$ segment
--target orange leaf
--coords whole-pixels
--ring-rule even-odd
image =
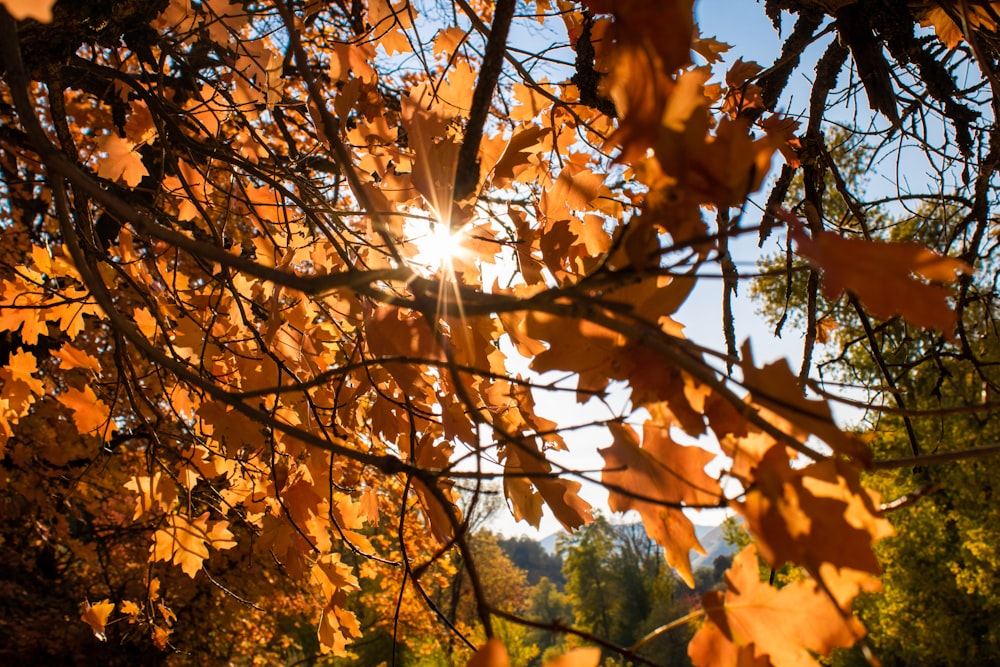
[[[812,654],[827,656],[836,648],[849,647],[866,634],[857,618],[843,613],[811,580],[794,581],[780,590],[760,581],[756,551],[752,545],[738,554],[726,576],[728,590],[724,593],[713,591],[703,596],[703,604],[708,620],[696,634],[689,647],[689,654],[696,667],[711,667],[735,663],[719,659],[740,657],[736,664],[745,665],[758,664],[766,657],[774,667],[810,667],[819,665]]]
[[[25,351],[24,352],[18,351],[10,355],[8,366],[12,380],[25,384],[34,395],[41,395],[44,391],[44,386],[42,382],[31,375],[38,372],[36,359],[32,353]]]
[[[875,316],[886,319],[898,314],[919,327],[939,330],[950,337],[955,329],[956,315],[947,300],[951,293],[948,289],[932,283],[954,282],[957,274],[971,273],[972,269],[963,261],[940,255],[917,242],[868,241],[844,238],[834,232],[821,232],[809,239],[799,223],[791,225],[790,236],[795,240],[800,254],[822,270],[824,289],[829,299],[837,299],[845,290],[853,293]]]
[[[600,664],[601,654],[601,649],[594,647],[575,649],[548,661],[544,665],[544,667],[596,667]]]
[[[318,630],[318,635],[321,651],[342,657],[347,655],[346,647],[348,642],[361,636],[362,632],[355,614],[347,609],[348,601],[346,591],[338,591],[331,598],[323,610]]]
[[[100,365],[97,359],[91,355],[74,347],[67,343],[57,350],[53,352],[53,355],[61,361],[59,368],[63,370],[69,370],[77,368],[83,368],[96,372],[100,372]]]
[[[743,502],[732,505],[746,518],[749,529],[758,539],[762,555],[773,568],[785,562],[792,562],[806,567],[813,576],[822,580],[827,589],[846,610],[859,589],[877,590],[877,582],[868,575],[881,572],[873,548],[873,542],[893,534],[892,525],[879,513],[877,496],[861,487],[859,469],[844,460],[829,459],[800,469],[792,469],[781,447],[774,446],[764,457],[757,469],[753,487]]]
[[[164,481],[161,472],[157,471],[151,476],[134,476],[122,486],[138,495],[133,521],[156,508],[167,510],[171,508],[176,497],[176,488],[168,481]]]
[[[144,176],[149,175],[140,156],[136,151],[137,146],[130,140],[112,134],[101,137],[97,140],[98,150],[108,155],[98,159],[98,175],[111,180],[124,182],[131,187],[137,186]]]
[[[429,523],[431,532],[439,542],[444,543],[454,535],[454,526],[452,517],[460,521],[461,512],[454,502],[447,508],[435,493],[421,480],[415,480],[413,485]],[[443,441],[438,442],[426,432],[417,445],[413,461],[424,470],[441,470],[449,465],[454,448],[450,443]],[[446,498],[452,495],[450,484],[445,480],[438,482],[438,487]]]
[[[494,181],[514,178],[519,167],[528,163],[530,156],[542,150],[541,140],[552,131],[548,128],[543,128],[536,126],[528,126],[513,133],[502,154],[493,166],[493,175]]]
[[[179,566],[189,577],[194,578],[209,555],[209,546],[219,550],[234,548],[236,544],[228,527],[228,521],[217,521],[210,530],[208,526],[209,512],[205,511],[201,516],[190,522],[184,515],[172,515],[167,517],[167,526],[157,531],[154,536],[154,543],[151,549],[151,561],[161,560],[170,561]]]
[[[504,448],[502,455],[505,465],[504,490],[511,503],[515,519],[520,520],[524,519],[537,528],[542,515],[541,504],[543,500],[566,530],[570,531],[592,521],[591,506],[578,495],[582,485],[576,481],[547,477],[551,472],[551,467],[536,446],[526,441],[518,447],[509,446]],[[532,490],[532,486],[538,490],[537,496]]]
[[[741,351],[743,360],[741,365],[744,376],[744,384],[750,391],[753,402],[787,421],[789,427],[786,432],[803,442],[811,435],[821,438],[837,453],[848,456],[866,466],[871,461],[871,453],[867,445],[858,438],[842,431],[834,422],[831,409],[825,400],[814,400],[806,398],[801,384],[784,359],[779,360],[760,369],[755,368],[749,341],[745,341]]]
[[[634,43],[646,42],[662,61],[663,68],[668,74],[690,62],[690,53],[694,35],[693,0],[666,0],[659,2],[649,2],[645,0],[583,0],[594,13],[614,14],[613,35],[616,41]]]
[[[643,432],[643,444],[640,448],[637,435],[628,425],[613,423],[608,426],[615,438],[610,446],[598,451],[606,460],[601,482],[618,487],[609,492],[609,506],[614,511],[636,510],[640,514],[647,534],[665,549],[667,561],[692,588],[694,580],[689,557],[690,549],[705,553],[695,535],[693,525],[677,505],[682,504],[713,504],[719,502],[722,492],[719,484],[704,472],[704,466],[716,457],[700,448],[682,446],[671,440],[668,429],[646,422]],[[630,492],[644,497],[633,497]]]
[[[57,397],[58,401],[73,411],[73,418],[79,433],[84,434],[92,433],[107,424],[110,416],[110,410],[106,404],[98,398],[90,386],[86,385],[82,391],[70,386]]]
[[[52,21],[52,8],[57,0],[0,0],[0,5],[1,3],[15,20],[22,20],[30,18],[43,23],[48,23]]]
[[[467,664],[467,667],[509,667],[510,663],[506,649],[500,640],[495,637],[490,637],[484,645],[480,647]]]
[[[115,607],[115,603],[110,602],[106,599],[101,602],[91,605],[86,599],[81,605],[81,620],[90,626],[96,638],[101,641],[107,641],[105,633],[105,629],[108,617]]]

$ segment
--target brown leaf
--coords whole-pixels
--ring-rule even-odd
[[[808,237],[800,224],[792,224],[790,232],[800,254],[823,271],[824,290],[829,299],[838,299],[844,291],[852,292],[872,314],[884,320],[898,314],[921,328],[940,330],[945,336],[952,337],[957,317],[948,302],[951,291],[935,283],[955,282],[958,274],[970,274],[973,269],[963,261],[940,255],[918,242],[869,241],[845,238],[833,232],[820,232],[812,238]]]

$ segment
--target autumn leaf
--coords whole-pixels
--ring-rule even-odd
[[[784,358],[760,368],[755,367],[749,341],[745,341],[742,351],[742,368],[744,376],[744,385],[750,390],[752,401],[780,418],[787,426],[787,433],[804,443],[810,435],[821,438],[839,454],[847,456],[866,466],[871,462],[871,449],[858,437],[844,432],[836,425],[829,404],[824,400],[806,398],[802,386]]]
[[[505,447],[501,455],[505,468],[504,488],[505,494],[510,501],[515,520],[524,520],[537,528],[541,521],[543,501],[566,530],[572,530],[592,521],[591,505],[580,497],[581,484],[573,480],[567,480],[551,477],[552,468],[537,447],[525,442],[519,447],[511,446]]]
[[[461,513],[456,504],[450,502],[447,507],[430,486],[420,479],[415,479],[414,486],[429,523],[431,532],[439,542],[445,543],[454,535],[455,523],[461,520]],[[414,462],[423,469],[429,471],[443,470],[448,466],[454,449],[449,443],[438,441],[429,432],[417,443],[413,458]],[[444,498],[448,499],[452,494],[448,484],[440,483],[437,488]]]
[[[168,511],[176,498],[176,489],[168,480],[164,480],[161,472],[157,471],[151,476],[144,475],[134,476],[124,484],[125,488],[137,494],[137,500],[133,520],[134,521],[157,508],[164,511]]]
[[[601,649],[594,647],[574,649],[560,656],[554,658],[544,663],[544,667],[598,667],[601,660]]]
[[[80,368],[93,371],[96,373],[100,372],[101,368],[99,361],[94,357],[88,353],[69,344],[64,344],[61,348],[55,351],[52,355],[60,360],[60,369],[69,370],[76,368]]]
[[[79,433],[84,434],[89,434],[107,425],[110,415],[110,410],[106,404],[97,397],[90,385],[85,385],[82,390],[70,387],[56,397],[58,401],[68,408],[73,411],[73,419]]]
[[[339,591],[330,598],[322,613],[317,634],[322,652],[331,653],[336,656],[347,656],[347,644],[354,639],[361,637],[362,631],[355,614],[347,609],[348,603],[345,591]]]
[[[812,655],[829,656],[834,649],[850,647],[866,633],[855,617],[845,615],[812,580],[795,581],[778,590],[760,581],[756,551],[752,545],[738,554],[726,576],[727,590],[723,593],[712,591],[703,596],[702,605],[708,620],[696,634],[689,647],[689,654],[696,667],[713,667],[726,663],[716,662],[721,656],[744,658],[739,664],[754,664],[754,660],[768,659],[772,667],[819,667]],[[748,661],[750,649],[754,659]]]
[[[106,599],[92,605],[86,599],[81,605],[81,620],[90,626],[96,638],[102,642],[107,641],[105,630],[109,615],[114,610],[115,604]]]
[[[137,145],[128,139],[119,137],[113,133],[99,138],[97,142],[98,150],[107,156],[98,158],[98,175],[113,181],[120,181],[131,187],[136,187],[148,173],[140,155],[136,151]]]
[[[43,23],[48,23],[52,21],[52,8],[55,4],[55,0],[2,0],[2,4],[15,20],[34,19]]]
[[[467,664],[467,667],[509,667],[510,663],[507,651],[502,642],[495,637],[490,637],[476,652]]]
[[[692,44],[692,49],[704,58],[710,64],[714,64],[722,61],[720,54],[727,52],[732,48],[732,45],[719,41],[714,37],[698,37]]]
[[[939,330],[949,337],[955,332],[956,314],[947,301],[952,292],[939,284],[954,282],[959,274],[968,274],[973,271],[965,262],[938,254],[917,241],[897,242],[845,238],[832,232],[820,232],[811,238],[804,233],[801,224],[793,224],[789,233],[796,243],[799,253],[823,271],[824,291],[830,299],[837,300],[845,291],[853,293],[872,314],[883,319],[900,315],[919,327]]]
[[[716,457],[700,448],[680,446],[671,439],[667,428],[648,422],[644,426],[642,447],[636,433],[627,425],[614,423],[609,425],[614,439],[610,447],[598,450],[606,462],[601,482],[613,486],[609,494],[609,506],[614,511],[623,512],[634,509],[640,514],[647,534],[665,549],[667,561],[690,587],[695,586],[689,555],[691,549],[705,553],[695,535],[693,525],[678,505],[710,505],[720,502],[722,491],[717,482],[704,473],[704,466]]]
[[[183,515],[176,514],[166,517],[166,526],[155,533],[149,561],[170,561],[181,567],[182,571],[193,579],[201,569],[203,563],[209,556],[209,547],[219,550],[231,549],[236,546],[233,535],[228,529],[228,521],[217,521],[209,529],[208,522],[210,515],[207,511],[192,521]]]
[[[859,590],[877,590],[878,582],[869,575],[878,575],[881,570],[873,549],[874,542],[893,534],[893,526],[880,514],[878,496],[862,487],[857,467],[843,460],[830,459],[793,470],[781,447],[775,446],[765,455],[757,469],[752,488],[743,501],[731,504],[746,519],[749,529],[757,538],[762,555],[773,568],[789,561],[804,566],[846,610]]]

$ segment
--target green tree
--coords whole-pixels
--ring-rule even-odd
[[[563,556],[566,590],[572,605],[576,626],[627,648],[635,645],[653,630],[688,613],[687,606],[674,599],[677,581],[667,566],[661,548],[647,537],[639,524],[613,525],[602,515],[593,522],[559,543],[559,552]],[[687,628],[681,628],[672,634],[665,634],[643,645],[639,654],[654,656],[658,665],[688,664],[684,646],[689,635]]]

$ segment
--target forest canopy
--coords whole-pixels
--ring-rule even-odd
[[[997,452],[996,197],[1000,2],[768,0],[761,5],[782,48],[774,63],[752,62],[696,25],[693,0],[333,0],[94,0],[0,0],[0,475],[1,657],[9,661],[201,664],[357,661],[394,664],[520,665],[528,633],[567,653],[543,656],[550,667],[596,666],[603,656],[660,665],[648,642],[684,627],[694,665],[812,665],[838,648],[906,656],[887,610],[918,604],[911,576],[922,566],[910,536],[938,527],[950,609],[967,609],[970,594],[994,600],[988,574],[1000,538],[991,527],[989,457]],[[603,486],[611,512],[632,512],[681,582],[694,589],[695,509],[723,509],[739,517],[750,537],[714,590],[698,590],[692,613],[670,620],[659,574],[642,579],[657,626],[643,640],[598,619],[573,625],[556,590],[527,589],[495,539],[475,524],[485,502],[536,528],[548,512],[583,545],[600,538],[608,558],[620,552],[581,489]],[[737,294],[752,292],[781,335],[802,340],[801,364],[756,361],[768,342],[748,338],[733,313]],[[679,308],[708,283],[721,283],[721,301],[699,310],[721,333],[719,350],[687,338]],[[566,583],[577,597],[594,594],[578,552]],[[554,407],[567,399],[586,407],[586,420],[568,419]],[[858,424],[834,419],[844,405],[862,411]],[[579,465],[596,442],[602,465]],[[892,186],[869,187],[871,174],[889,174]],[[788,92],[808,80],[807,104]]]

